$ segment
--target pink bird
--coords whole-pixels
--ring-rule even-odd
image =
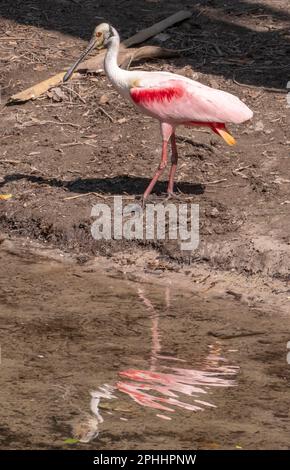
[[[252,118],[253,112],[237,97],[224,91],[211,88],[198,82],[177,74],[164,72],[128,71],[120,68],[117,61],[120,43],[118,32],[110,24],[102,23],[96,27],[91,40],[87,48],[74,65],[68,71],[62,80],[68,80],[78,65],[93,48],[107,47],[104,65],[105,72],[111,82],[121,95],[133,103],[136,108],[143,113],[157,119],[160,123],[162,138],[162,155],[158,168],[153,177],[143,196],[144,202],[149,195],[167,165],[168,159],[168,144],[170,140],[172,152],[168,186],[167,190],[168,196],[173,194],[174,181],[178,160],[178,155],[175,134],[176,127],[180,125],[191,126],[206,126],[225,140],[230,145],[234,145],[235,141],[226,128],[227,123],[240,124]]]

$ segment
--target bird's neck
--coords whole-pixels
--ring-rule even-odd
[[[120,44],[120,39],[117,32],[114,28],[114,35],[109,40],[107,51],[104,62],[104,66],[105,72],[109,79],[116,88],[124,88],[127,82],[129,72],[120,68],[118,65],[118,55]]]

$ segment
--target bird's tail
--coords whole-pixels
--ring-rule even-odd
[[[226,128],[226,127],[224,123],[212,122],[207,122],[189,121],[191,122],[186,122],[185,125],[190,126],[206,126],[212,129],[214,132],[222,137],[228,145],[232,146],[236,144],[236,140],[235,139],[229,132]]]
[[[212,127],[213,131],[222,137],[228,145],[232,146],[236,144],[236,140],[235,139],[229,132],[224,124],[220,124],[216,123],[218,124],[212,125]]]

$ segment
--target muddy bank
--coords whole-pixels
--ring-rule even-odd
[[[289,449],[289,390],[290,370],[286,358],[290,324],[288,315],[283,315],[276,309],[250,308],[235,299],[215,298],[175,285],[166,273],[158,284],[152,274],[139,282],[105,264],[90,261],[81,265],[63,253],[4,241],[0,251],[1,264],[5,264],[5,276],[1,276],[0,334],[2,355],[1,372],[1,428],[0,445],[2,449],[147,449],[272,449]]]

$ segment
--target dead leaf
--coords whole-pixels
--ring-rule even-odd
[[[29,88],[21,92],[11,96],[9,100],[9,104],[16,103],[20,103],[36,99],[40,96],[45,93],[50,89],[60,84],[66,72],[62,72]]]
[[[65,94],[60,87],[54,87],[56,88],[52,88],[47,94],[53,101],[57,102],[61,102],[61,101],[65,100],[66,96]]]
[[[8,200],[8,199],[12,198],[12,194],[0,194],[0,200]]]
[[[127,120],[126,118],[120,118],[120,120],[119,118],[117,122],[120,124],[122,124],[128,121]]]
[[[69,438],[65,440],[64,443],[67,444],[75,444],[79,442],[79,440],[74,438]]]
[[[100,97],[99,102],[99,104],[103,105],[104,104],[108,103],[109,101],[109,97],[105,94],[104,94]]]

